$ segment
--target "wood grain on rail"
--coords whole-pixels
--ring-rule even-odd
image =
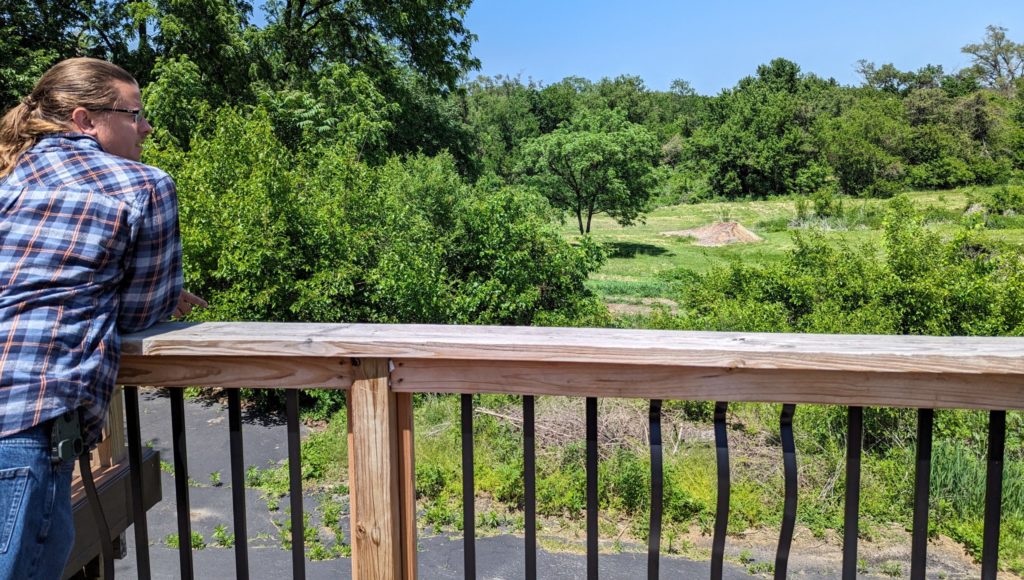
[[[127,355],[122,358],[118,379],[119,384],[140,385],[162,387],[185,387],[194,386],[228,388],[307,388],[340,389],[349,388],[352,382],[352,371],[350,359],[346,358],[240,356],[151,356]]]
[[[840,371],[878,373],[965,374],[1024,376],[1024,337],[943,337],[734,333],[601,329],[426,325],[263,323],[168,323],[145,332],[124,337],[123,351],[130,363],[132,356],[315,358],[349,357],[538,362],[593,363],[689,368]]]
[[[631,365],[493,361],[483,365],[478,361],[446,361],[415,359],[398,359],[392,377],[392,388],[397,392],[467,393],[503,393],[507,394],[751,402],[802,403],[923,408],[992,409],[1024,409],[1024,379],[1018,376],[998,375],[911,373],[877,373],[845,371],[677,368],[653,366],[640,370]]]

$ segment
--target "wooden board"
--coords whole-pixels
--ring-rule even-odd
[[[1024,409],[1024,380],[1017,376],[913,373],[891,373],[741,369],[702,369],[655,366],[639,369],[631,365],[490,361],[446,361],[406,359],[397,361],[391,384],[396,392],[467,393],[507,393],[525,395],[549,395],[691,400],[827,404],[924,408],[997,409]]]
[[[467,360],[572,362],[723,369],[810,370],[885,373],[986,374],[1024,376],[1024,337],[938,337],[689,332],[639,330],[466,326],[275,323],[167,323],[141,333],[124,337],[122,384],[140,383],[137,354],[147,357],[179,356],[212,360],[220,357],[263,358],[289,357],[328,358],[364,357]]]
[[[406,580],[414,580],[417,576],[416,556],[417,548],[416,516],[415,464],[414,451],[415,446],[414,428],[413,398],[411,393],[402,393],[395,396],[397,408],[397,420],[399,432],[398,443],[399,467],[400,531],[402,550],[402,564],[401,579]]]
[[[126,356],[122,358],[118,380],[119,384],[165,387],[180,387],[199,386],[215,388],[307,388],[311,387],[344,389],[351,385],[352,375],[350,360],[346,358],[335,358],[248,356],[201,356]]]

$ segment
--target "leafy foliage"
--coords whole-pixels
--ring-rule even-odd
[[[1024,330],[1021,285],[1024,270],[1013,252],[1004,253],[979,241],[975,230],[968,226],[948,241],[929,229],[905,197],[894,198],[884,224],[884,244],[854,247],[832,242],[817,232],[794,232],[795,247],[782,263],[757,267],[739,264],[700,275],[679,272],[674,275],[685,312],[660,324],[681,328],[782,332],[957,335],[1020,335]]]
[[[581,235],[589,232],[593,214],[606,213],[623,225],[629,225],[639,218],[653,190],[656,178],[653,168],[659,153],[656,140],[646,129],[627,120],[617,111],[594,113],[585,111],[557,129],[530,142],[524,147],[521,170],[555,207],[575,213]]]

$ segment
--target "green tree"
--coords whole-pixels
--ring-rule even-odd
[[[539,91],[535,114],[538,119],[541,133],[545,134],[553,131],[562,124],[572,119],[578,109],[582,107],[582,95],[591,90],[592,84],[589,80],[579,77],[567,77],[557,83],[544,87]]]
[[[69,57],[99,52],[99,48],[91,44],[88,32],[89,14],[92,4],[87,2],[12,0],[1,0],[0,5],[0,109],[5,111],[31,90],[36,80],[50,66],[59,60]]]
[[[640,125],[646,125],[655,112],[650,92],[640,77],[633,75],[621,75],[613,79],[603,78],[593,85],[587,93],[590,108],[617,110],[621,111],[627,121]]]
[[[898,191],[906,177],[907,169],[904,157],[909,147],[911,130],[905,116],[905,110],[898,98],[889,95],[877,94],[863,96],[839,116],[823,121],[819,134],[825,158],[835,173],[841,192],[850,195],[887,197]]]
[[[707,177],[711,190],[716,194],[728,197],[781,195],[793,192],[798,174],[816,160],[819,155],[811,131],[819,117],[832,113],[835,88],[835,81],[824,81],[812,75],[801,75],[798,65],[784,59],[775,59],[770,64],[758,66],[757,76],[743,78],[733,90],[725,92],[710,104],[707,117],[688,141],[691,159]]]
[[[467,86],[467,121],[479,143],[479,154],[484,171],[495,174],[508,181],[513,176],[514,167],[521,143],[540,134],[539,122],[534,113],[537,96],[536,87],[523,84],[518,78],[502,77],[490,78],[481,76]]]
[[[470,0],[427,0],[416,2],[405,0],[331,0],[321,1],[299,0],[274,0],[268,4],[268,25],[265,31],[265,37],[276,59],[280,74],[295,76],[313,74],[326,62],[357,64],[368,69],[374,77],[381,76],[386,70],[404,66],[419,73],[432,88],[454,89],[457,81],[463,74],[478,67],[480,62],[471,55],[470,49],[475,37],[464,25],[463,19],[470,4]]]
[[[210,105],[215,108],[226,102],[237,104],[252,101],[250,91],[251,45],[246,37],[252,8],[250,2],[243,0],[206,0],[199,2],[188,0],[144,0],[130,3],[133,19],[137,24],[139,45],[135,52],[150,50],[155,58],[148,66],[156,66],[158,59],[186,58],[196,64],[211,100]],[[140,81],[148,83],[148,74]]]
[[[584,110],[568,123],[527,143],[523,149],[523,161],[520,168],[529,182],[537,187],[556,208],[570,211],[576,215],[580,234],[589,233],[593,214],[606,213],[622,225],[630,225],[640,217],[656,183],[655,167],[660,149],[654,136],[643,127],[627,121],[619,111],[605,111],[593,112]]]
[[[856,71],[864,77],[864,85],[873,89],[899,95],[907,95],[911,90],[919,89],[940,88],[946,76],[941,65],[927,65],[916,71],[901,71],[889,62],[878,67],[872,62],[860,59]]]
[[[986,36],[982,42],[969,44],[963,47],[960,51],[971,56],[976,69],[987,85],[1007,94],[1012,94],[1015,90],[1015,81],[1024,75],[1024,44],[1015,43],[1006,37],[1007,28],[990,24],[986,29]]]

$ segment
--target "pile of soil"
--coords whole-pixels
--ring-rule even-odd
[[[763,241],[764,240],[737,222],[726,221],[714,223],[691,229],[665,232],[661,235],[676,237],[691,237],[695,239],[695,245],[702,246],[721,246],[734,243],[747,243]]]

